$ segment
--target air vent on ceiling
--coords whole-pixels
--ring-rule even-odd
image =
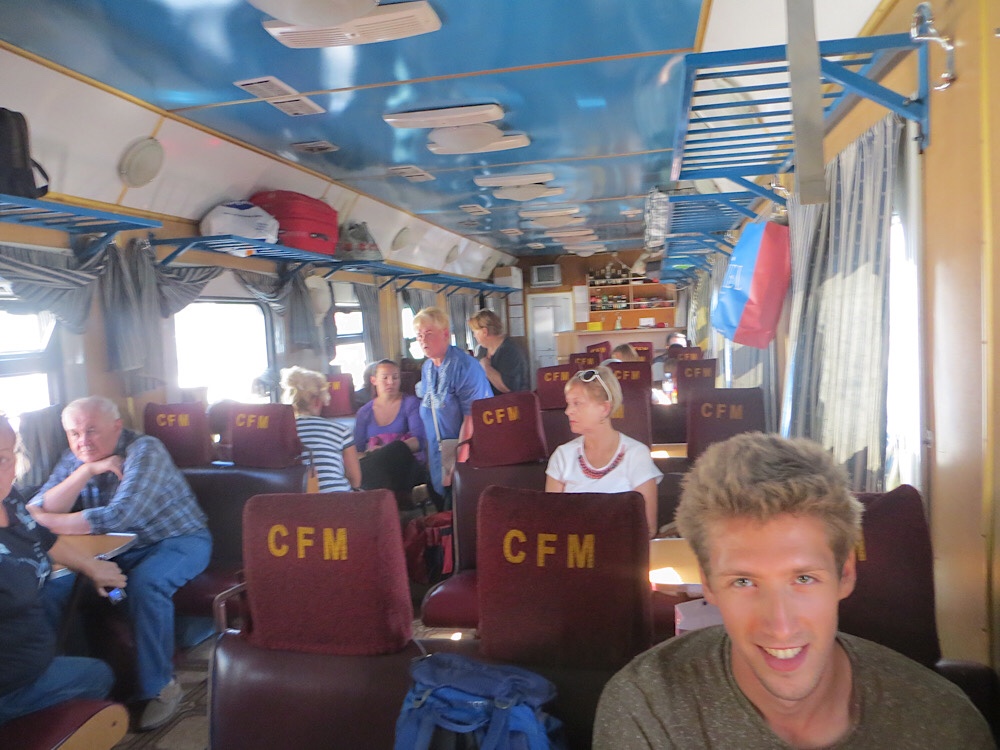
[[[534,250],[545,249],[546,245],[544,243],[536,242],[527,243],[527,247]]]
[[[394,176],[403,177],[412,182],[420,182],[431,181],[436,179],[433,175],[414,165],[400,165],[389,167],[386,172]]]
[[[487,215],[491,213],[489,210],[484,207],[477,204],[464,204],[459,206],[461,210],[471,215],[478,216]]]
[[[501,233],[512,237],[521,235],[524,233],[520,229],[516,228],[506,228],[500,230]]]
[[[266,99],[268,103],[290,116],[299,116],[322,113],[326,111],[307,97],[302,95],[292,87],[273,76],[266,76],[257,78],[233,82],[236,86],[258,98]],[[285,97],[279,99],[269,97]]]
[[[338,146],[326,140],[311,141],[294,143],[292,145],[293,149],[300,152],[314,154],[331,152],[339,150]]]
[[[399,39],[432,32],[441,28],[441,21],[429,3],[420,0],[381,6],[363,16],[337,26],[325,27],[296,26],[277,19],[263,22],[264,29],[282,44],[294,48],[314,48],[358,45]]]

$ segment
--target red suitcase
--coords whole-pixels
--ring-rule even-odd
[[[251,196],[249,200],[262,208],[277,219],[279,225],[278,244],[313,252],[333,255],[337,243],[339,227],[337,211],[325,202],[294,191],[275,190],[259,192]]]

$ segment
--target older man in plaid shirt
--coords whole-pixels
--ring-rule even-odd
[[[179,706],[182,691],[173,676],[174,626],[173,592],[206,568],[212,544],[205,517],[188,485],[159,440],[124,429],[116,404],[102,397],[89,397],[69,403],[61,417],[70,448],[62,457],[49,478],[28,505],[36,520],[58,534],[136,533],[136,545],[115,559],[128,578],[126,601],[135,636],[139,685],[138,701],[147,701],[138,720],[140,729],[152,729],[167,723]],[[52,617],[59,617],[70,588],[66,578],[50,581],[45,587]]]

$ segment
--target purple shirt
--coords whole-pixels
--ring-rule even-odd
[[[373,402],[369,401],[360,408],[355,416],[354,441],[356,449],[360,452],[366,451],[370,438],[389,433],[402,434],[406,433],[419,439],[420,449],[414,456],[420,462],[426,462],[425,447],[426,443],[424,426],[419,414],[420,400],[410,394],[403,394],[402,401],[396,418],[387,425],[380,425],[376,423],[373,407]]]

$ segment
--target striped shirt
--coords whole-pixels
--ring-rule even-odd
[[[319,480],[320,490],[324,492],[343,491],[351,491],[352,487],[344,475],[343,450],[353,444],[353,436],[350,428],[343,424],[319,416],[301,416],[296,418],[296,424],[299,437],[304,446],[312,453],[312,460],[315,464]],[[305,457],[306,464],[311,462],[308,452]]]

